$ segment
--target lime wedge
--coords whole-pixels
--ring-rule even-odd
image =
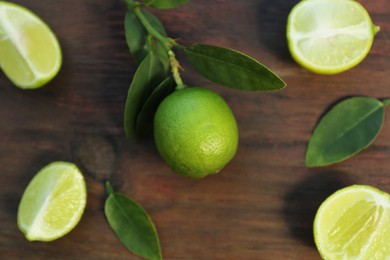
[[[54,162],[41,169],[38,173],[31,181],[24,192],[18,209],[17,222],[19,229],[24,233],[27,240],[32,241],[36,240],[43,241],[51,241],[63,236],[72,230],[78,223],[84,211],[86,203],[86,187],[84,179],[80,171],[74,164],[66,162]]]
[[[351,0],[305,0],[298,3],[291,11],[288,18],[287,29],[287,37],[289,49],[292,56],[296,62],[310,71],[321,74],[336,74],[347,70],[359,64],[367,55],[371,48],[375,34],[379,31],[379,27],[374,25],[367,11],[357,1]]]
[[[314,232],[315,242],[320,253],[323,259],[376,259],[380,260],[385,259],[390,259],[390,195],[375,188],[363,185],[354,185],[340,190],[336,192],[324,201],[317,213],[314,222]]]
[[[0,1],[0,67],[11,81],[18,87],[26,89],[31,89],[41,87],[55,77],[61,67],[62,59],[60,46],[56,37],[47,25],[42,20],[29,10],[21,6],[3,1]]]

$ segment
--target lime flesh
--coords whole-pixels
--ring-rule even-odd
[[[56,37],[49,27],[37,16],[29,10],[21,6],[3,1],[0,1],[0,67],[7,76],[16,86],[26,89],[31,89],[40,87],[44,85],[57,75],[62,63],[62,56],[60,46]]]
[[[314,223],[314,235],[316,244],[321,256],[325,259],[376,259],[380,260],[385,259],[390,259],[390,195],[375,188],[363,185],[354,185],[340,190],[329,197],[320,207],[316,215]]]
[[[379,27],[374,25],[367,11],[358,2],[351,0],[306,0],[298,3],[289,14],[287,28],[287,37],[289,49],[292,56],[298,64],[313,72],[321,74],[333,74],[345,71],[359,64],[367,55],[371,48],[375,34],[379,31]]]
[[[74,164],[66,162],[53,162],[45,167],[33,178],[24,192],[18,210],[17,221],[19,229],[24,233],[27,240],[51,241],[60,237],[71,231],[78,223],[84,211],[86,203],[86,187],[84,179],[81,173]]]

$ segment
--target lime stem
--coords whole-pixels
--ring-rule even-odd
[[[180,50],[184,51],[184,50],[186,47],[182,45],[181,45],[178,43],[173,39],[169,39],[171,45],[176,48]]]
[[[382,103],[385,105],[383,106],[387,106],[390,105],[390,98],[382,100]]]
[[[380,31],[380,27],[376,25],[374,25],[374,35],[375,35]]]
[[[176,89],[182,89],[186,87],[183,82],[180,76],[179,69],[180,69],[180,65],[175,56],[174,52],[171,49],[168,53],[169,55],[170,63],[172,70],[173,77],[177,85]]]
[[[184,85],[179,72],[180,68],[180,65],[178,61],[175,56],[174,52],[172,51],[172,47],[174,46],[180,49],[183,49],[184,47],[176,43],[174,40],[162,35],[153,28],[143,14],[138,6],[134,8],[134,12],[144,27],[150,35],[151,35],[160,42],[167,53],[168,53],[169,57],[170,64],[173,77],[177,85],[176,89],[182,89],[186,86]]]
[[[124,1],[128,9],[129,10],[133,11],[134,9],[145,5],[144,3],[139,2],[131,0],[126,0]]]
[[[107,194],[108,196],[112,194],[113,193],[113,189],[109,181],[107,181],[105,185]]]

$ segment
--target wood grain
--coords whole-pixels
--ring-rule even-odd
[[[186,179],[173,173],[159,158],[152,141],[127,140],[122,127],[125,97],[136,67],[127,49],[123,28],[125,6],[122,1],[90,0],[67,0],[47,1],[13,0],[32,10],[44,19],[59,37],[64,55],[64,63],[59,75],[48,85],[39,90],[23,91],[14,86],[0,73],[0,160],[1,170],[0,195],[0,259],[138,259],[122,246],[108,226],[103,213],[105,194],[103,182],[110,179],[116,189],[142,204],[152,217],[157,227],[165,259],[320,259],[312,239],[312,224],[314,215],[320,203],[336,189],[355,183],[372,185],[390,193],[390,110],[386,109],[385,123],[380,134],[372,146],[352,159],[330,167],[309,169],[304,166],[305,149],[313,129],[322,114],[335,102],[349,96],[362,95],[380,98],[390,97],[390,2],[386,0],[360,0],[381,30],[377,36],[369,56],[357,67],[339,75],[325,76],[312,74],[295,64],[288,53],[285,37],[285,26],[288,13],[297,0],[247,0],[243,1],[223,0],[197,0],[177,9],[164,11],[153,11],[164,23],[170,36],[179,39],[182,44],[202,43],[215,44],[237,49],[256,58],[280,75],[289,85],[284,91],[271,93],[254,93],[238,91],[217,86],[197,75],[183,59],[184,79],[188,84],[209,87],[221,94],[232,108],[239,124],[240,142],[238,153],[230,164],[219,174],[200,181]],[[86,211],[79,225],[68,235],[51,243],[27,242],[16,226],[17,207],[25,187],[39,169],[53,160],[73,161],[78,164],[87,177],[88,201]]]

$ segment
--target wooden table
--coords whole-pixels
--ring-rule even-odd
[[[374,22],[381,27],[368,57],[356,68],[335,76],[315,75],[299,67],[291,58],[286,46],[285,27],[288,13],[298,1],[274,0],[217,1],[195,0],[178,9],[154,12],[164,23],[170,36],[179,39],[181,44],[206,43],[233,48],[251,55],[279,74],[289,85],[284,91],[270,93],[243,92],[218,86],[200,77],[183,61],[185,71],[183,77],[187,84],[209,87],[221,94],[232,108],[239,124],[240,144],[236,157],[220,174],[201,180],[192,180],[176,175],[162,161],[156,151],[152,141],[125,139],[122,125],[125,97],[136,67],[130,55],[125,40],[123,26],[126,5],[121,1],[93,0],[65,0],[49,1],[13,0],[40,15],[52,28],[59,38],[64,54],[63,66],[58,76],[45,87],[32,91],[17,89],[0,73],[0,163],[1,167],[0,206],[0,259],[140,259],[125,249],[107,225],[103,210],[105,197],[104,180],[110,180],[116,189],[137,201],[149,212],[157,227],[165,259],[320,259],[312,238],[312,222],[317,208],[324,199],[337,189],[355,183],[371,185],[390,193],[390,108],[386,109],[385,121],[382,131],[371,147],[349,160],[330,167],[309,169],[303,165],[307,143],[320,116],[334,103],[349,96],[361,95],[381,98],[390,97],[390,4],[388,0],[359,0],[368,10]],[[86,210],[80,223],[69,235],[50,243],[28,242],[16,226],[16,218],[19,201],[27,184],[40,168],[55,160],[74,161],[83,171],[87,179],[88,199]]]

